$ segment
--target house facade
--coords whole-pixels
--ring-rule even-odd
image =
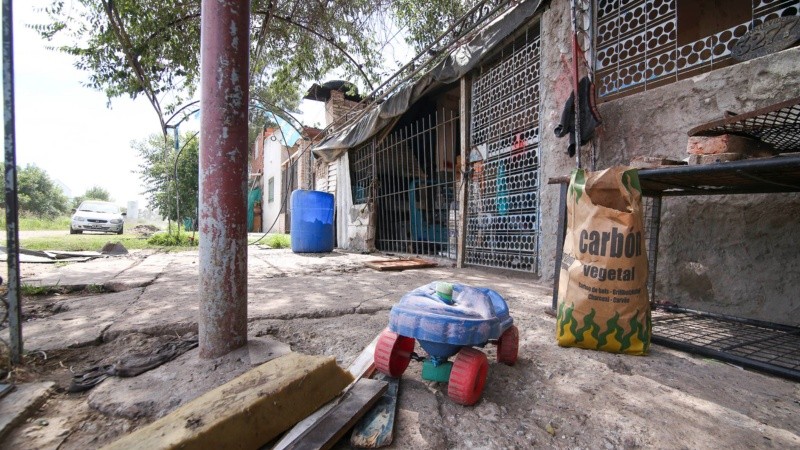
[[[800,46],[777,50],[742,63],[730,56],[735,44],[756,26],[772,20],[797,17],[800,1],[630,0],[577,1],[578,57],[573,50],[571,1],[498,2],[476,30],[465,34],[432,69],[413,78],[351,121],[329,133],[315,151],[321,166],[336,167],[337,232],[339,247],[426,255],[450,259],[458,264],[526,273],[531,280],[552,281],[555,272],[560,186],[547,181],[566,176],[576,167],[576,159],[568,154],[569,138],[555,136],[575,79],[573,61],[578,60],[578,77],[591,76],[602,124],[579,153],[584,168],[598,170],[617,165],[629,165],[636,156],[655,156],[678,160],[685,159],[689,129],[723,117],[728,111],[743,113],[797,97],[800,90]],[[681,304],[688,307],[800,325],[800,303],[790,294],[800,279],[800,227],[796,226],[800,205],[798,194],[677,198],[662,205],[656,300]]]
[[[250,160],[250,189],[257,187],[261,190],[260,203],[253,208],[253,213],[260,215],[260,220],[254,220],[251,232],[289,233],[291,229],[290,200],[291,192],[297,189],[314,189],[313,168],[313,160],[310,148],[322,131],[312,127],[304,127],[302,136],[290,145],[280,128],[275,128],[265,128],[258,136],[254,144]]]

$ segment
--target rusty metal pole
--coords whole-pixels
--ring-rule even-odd
[[[247,343],[247,245],[246,212],[248,149],[249,20],[250,0],[202,0],[201,21],[201,95],[200,200],[199,213],[200,235],[200,296],[199,345],[201,358],[219,357]]]
[[[5,187],[7,247],[8,289],[6,304],[10,334],[9,343],[11,364],[21,364],[23,351],[20,282],[18,222],[17,172],[16,161],[15,108],[14,85],[13,30],[12,0],[3,0],[2,7],[2,46],[3,62],[2,66],[3,84],[3,113],[4,121]]]

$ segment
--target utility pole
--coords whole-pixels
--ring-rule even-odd
[[[200,231],[199,255],[200,263],[199,279],[200,297],[199,342],[200,358],[216,358],[247,344],[247,247],[246,200],[248,153],[249,45],[250,0],[202,0],[201,13],[201,96],[200,193],[199,219]]]

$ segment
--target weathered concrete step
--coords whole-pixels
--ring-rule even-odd
[[[0,400],[0,442],[16,426],[25,421],[49,396],[54,383],[52,382],[43,382],[17,385],[15,389]]]

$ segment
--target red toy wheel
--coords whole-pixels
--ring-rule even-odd
[[[398,377],[402,375],[408,366],[414,349],[415,341],[413,338],[398,335],[387,328],[381,334],[376,345],[374,356],[374,361],[376,369],[382,373],[394,377]]]
[[[480,398],[485,385],[488,372],[488,359],[484,353],[473,348],[467,347],[461,349],[454,360],[449,380],[448,391],[448,396],[455,402],[467,406],[475,404]]]
[[[497,343],[497,362],[508,365],[514,365],[518,357],[519,335],[518,328],[514,325],[513,325],[505,331],[500,337]]]

